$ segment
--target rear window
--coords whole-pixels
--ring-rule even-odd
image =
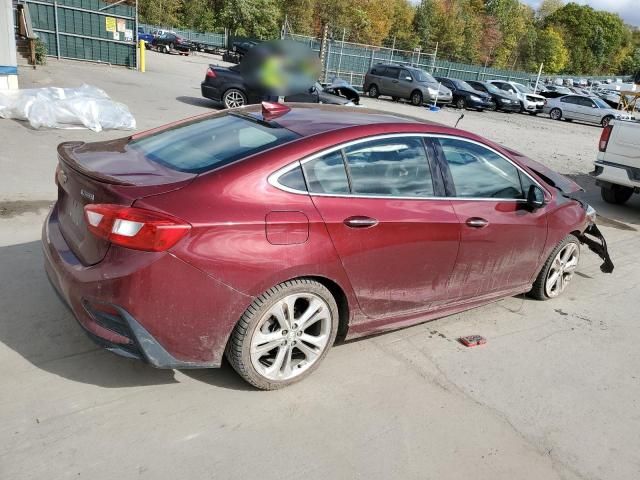
[[[132,141],[128,147],[142,152],[149,159],[176,170],[192,173],[202,173],[299,138],[298,134],[281,127],[271,127],[234,114],[227,114],[172,128],[151,136]]]

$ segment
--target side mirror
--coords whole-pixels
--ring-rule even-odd
[[[544,193],[541,188],[535,185],[530,185],[527,195],[526,201],[528,206],[533,210],[543,207],[545,203]]]
[[[406,76],[404,79],[407,81],[411,81],[413,80],[411,76]]]

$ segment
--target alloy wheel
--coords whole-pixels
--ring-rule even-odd
[[[275,303],[259,321],[253,333],[250,344],[250,356],[252,365],[257,372],[266,379],[278,381],[290,380],[306,371],[319,359],[328,346],[331,335],[333,318],[328,304],[320,296],[309,293],[295,293],[287,296]]]
[[[572,242],[565,245],[557,254],[549,270],[545,283],[545,292],[549,298],[556,297],[562,293],[571,280],[579,262],[580,252],[578,245]]]
[[[234,108],[242,106],[245,104],[245,99],[241,92],[235,90],[231,90],[225,94],[224,101],[226,108]]]

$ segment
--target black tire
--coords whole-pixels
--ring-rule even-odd
[[[497,103],[491,103],[489,109],[487,110],[494,112],[498,110],[498,108]]]
[[[378,87],[374,84],[371,84],[368,91],[368,96],[372,98],[378,98],[380,94]]]
[[[417,106],[422,106],[423,102],[423,96],[421,92],[416,90],[411,93],[411,95],[410,100],[412,105]]]
[[[608,203],[620,205],[626,203],[631,197],[634,192],[634,188],[618,185],[613,185],[609,188],[601,187],[601,196],[604,201]]]
[[[608,126],[609,124],[614,118],[613,116],[606,116],[602,119],[601,124],[601,125],[603,128]]]
[[[560,108],[553,108],[550,112],[549,114],[551,119],[559,121],[562,120],[563,114]]]
[[[174,51],[174,44],[172,43],[171,42],[168,46],[168,53],[170,53],[173,49]]]
[[[545,301],[556,297],[550,297],[547,293],[545,287],[546,281],[555,259],[559,252],[568,244],[572,242],[576,244],[579,252],[580,252],[580,242],[574,235],[570,234],[556,246],[547,259],[533,285],[531,290],[527,294],[534,299]]]
[[[484,112],[484,109],[477,109],[478,112]]]
[[[226,108],[234,108],[242,106],[247,105],[247,98],[246,94],[242,91],[238,89],[234,88],[230,88],[224,92],[222,98],[222,102]]]
[[[399,97],[395,96],[392,96],[392,100],[393,102],[397,102],[399,101]]]
[[[466,107],[466,102],[464,98],[462,97],[461,97],[456,100],[455,105],[457,109],[465,109]]]
[[[525,106],[524,108],[524,103],[522,102],[520,102],[520,113],[525,113],[526,111]]]
[[[232,366],[241,377],[254,386],[263,390],[275,390],[297,382],[309,376],[320,364],[335,341],[339,322],[339,312],[335,299],[329,290],[318,282],[308,279],[297,279],[284,282],[270,289],[255,299],[237,323],[229,339],[225,353],[228,360]],[[276,302],[289,295],[298,293],[310,293],[316,295],[326,302],[329,307],[332,318],[332,323],[328,342],[326,347],[315,361],[304,372],[288,380],[278,381],[270,379],[260,374],[253,365],[251,359],[251,339],[260,321]]]

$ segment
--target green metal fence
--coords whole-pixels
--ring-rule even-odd
[[[63,58],[100,62],[136,68],[136,43],[137,19],[135,6],[120,4],[115,5],[96,0],[23,0],[30,12],[33,28],[41,40],[46,44],[48,55]]]

